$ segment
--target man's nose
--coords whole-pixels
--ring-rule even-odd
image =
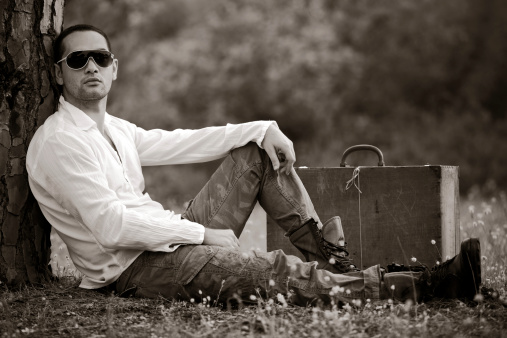
[[[98,72],[98,67],[93,58],[93,57],[90,56],[88,59],[87,63],[85,67],[85,72],[89,73],[87,72],[93,73]]]

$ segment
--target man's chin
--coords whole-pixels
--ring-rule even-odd
[[[102,99],[107,96],[107,93],[102,91],[88,91],[81,93],[81,94],[79,98],[84,101],[97,101]]]

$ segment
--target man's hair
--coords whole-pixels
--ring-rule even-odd
[[[63,58],[63,41],[66,37],[74,32],[81,31],[94,31],[102,35],[106,40],[109,51],[111,51],[111,45],[108,37],[103,31],[96,27],[91,25],[82,24],[71,26],[63,30],[55,40],[53,46],[53,48],[55,63]]]

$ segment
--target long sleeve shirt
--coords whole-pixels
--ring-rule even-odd
[[[229,151],[252,141],[260,146],[267,128],[276,122],[262,121],[193,130],[145,130],[131,123],[105,113],[104,130],[115,145],[116,151],[100,133],[95,122],[81,110],[67,102],[61,96],[58,110],[37,130],[29,146],[26,163],[30,187],[44,215],[68,247],[70,256],[74,264],[84,275],[80,286],[84,288],[97,288],[110,284],[144,251],[172,252],[181,244],[201,244],[204,237],[204,229],[202,225],[183,219],[172,211],[164,209],[161,204],[151,199],[148,193],[143,193],[145,186],[141,166],[193,163],[208,161],[226,156]]]

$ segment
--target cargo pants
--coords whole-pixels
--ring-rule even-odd
[[[316,262],[304,262],[296,256],[286,255],[281,249],[270,252],[252,251],[248,253],[217,246],[201,245],[185,245],[170,253],[144,251],[116,282],[116,293],[151,298],[162,296],[168,299],[202,301],[208,301],[214,304],[247,303],[259,298],[267,299],[272,297],[281,298],[288,303],[304,306],[320,303],[350,303],[354,300],[379,299],[383,289],[388,288],[381,281],[383,277],[379,265],[361,271],[335,275],[327,270],[319,269]],[[286,232],[296,229],[312,218],[322,225],[305,188],[294,170],[288,175],[274,171],[267,153],[253,142],[231,151],[204,187],[191,202],[183,216],[208,228],[221,229],[231,229],[239,237],[257,201],[271,218]],[[416,276],[400,274],[407,289],[411,287]]]

